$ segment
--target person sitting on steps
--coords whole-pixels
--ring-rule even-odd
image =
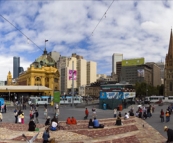
[[[72,116],[71,123],[71,124],[76,125],[77,123],[76,119],[73,117]]]
[[[104,125],[98,123],[100,122],[95,118],[94,119],[93,124],[93,128],[104,128]]]
[[[88,124],[88,128],[93,128],[93,123],[92,119],[90,119]]]
[[[118,115],[115,125],[119,126],[124,124],[121,122],[121,119]]]
[[[72,125],[71,120],[69,116],[66,121],[66,124],[71,125],[71,123]]]

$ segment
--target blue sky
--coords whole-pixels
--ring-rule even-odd
[[[48,52],[53,51],[57,51],[63,56],[70,56],[73,52],[83,56],[85,59],[97,62],[97,69],[98,73],[106,74],[110,75],[111,73],[112,66],[111,62],[113,53],[122,53],[125,59],[132,58],[144,57],[146,62],[157,62],[164,61],[168,48],[171,26],[173,26],[173,1],[119,1],[115,1],[92,35],[92,32],[107,9],[112,2],[113,1],[86,1],[82,0],[74,1],[61,1],[55,0],[43,1],[35,0],[31,1],[27,0],[26,1],[18,0],[0,0],[0,14],[2,15],[12,23],[33,41],[42,49],[44,49],[45,44],[44,41],[48,38],[47,47]],[[26,70],[33,61],[42,54],[42,51],[31,42],[28,42],[27,38],[25,37],[1,17],[0,18],[0,80],[6,80],[6,77],[9,70],[13,73],[13,56],[21,56],[21,65]]]

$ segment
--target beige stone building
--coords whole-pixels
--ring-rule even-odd
[[[173,96],[173,41],[172,30],[171,28],[170,40],[169,45],[168,54],[166,54],[165,65],[165,75],[164,77],[165,81],[164,88],[165,96]]]
[[[156,87],[156,86],[161,85],[161,69],[160,68],[156,63],[152,62],[149,62],[145,64],[149,66],[152,68],[152,85]]]
[[[92,61],[88,61],[87,64],[87,85],[91,83],[96,81],[97,69],[97,63]]]
[[[87,62],[83,57],[74,53],[73,53],[71,57],[66,57],[64,56],[59,58],[59,60],[57,63],[57,65],[60,70],[60,88],[61,94],[67,94],[71,93],[72,85],[72,80],[69,79],[69,70],[75,69],[73,70],[76,71],[77,75],[75,80],[74,81],[74,88],[75,92],[79,94],[79,92],[78,92],[80,87],[91,83],[96,81],[96,76],[97,72],[96,68],[97,66],[96,62],[92,62],[92,61]]]

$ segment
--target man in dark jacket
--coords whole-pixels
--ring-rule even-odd
[[[35,110],[34,115],[35,113],[36,123],[39,123],[38,118],[39,114],[37,110]]]
[[[173,130],[168,128],[166,125],[164,128],[164,131],[168,132],[167,133],[168,138],[166,142],[167,143],[171,143],[169,142],[173,141]]]

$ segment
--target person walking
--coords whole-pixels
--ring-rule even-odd
[[[161,122],[164,122],[164,112],[162,108],[160,114]]]
[[[117,113],[117,109],[115,107],[114,112],[114,118],[116,118]]]
[[[2,122],[3,116],[1,112],[0,113],[0,122]]]
[[[50,138],[49,129],[50,128],[45,128],[45,130],[42,136],[43,140],[43,143],[48,143],[49,142],[48,139]]]
[[[30,121],[33,117],[33,110],[30,110]]]
[[[6,104],[4,104],[4,113],[6,113],[6,108],[7,110],[6,105]]]
[[[165,114],[166,118],[166,122],[169,122],[170,120],[170,115],[168,109]]]
[[[87,119],[89,114],[89,112],[87,108],[85,110],[85,115],[84,119]]]
[[[93,118],[96,118],[96,110],[94,106],[92,109],[93,116],[92,114]]]
[[[37,110],[36,109],[34,114],[35,114],[36,123],[39,123],[38,118],[39,114]]]
[[[21,124],[24,124],[24,114],[23,112],[20,116],[21,120]]]
[[[18,121],[18,112],[16,108],[14,111],[15,121],[16,124]]]

